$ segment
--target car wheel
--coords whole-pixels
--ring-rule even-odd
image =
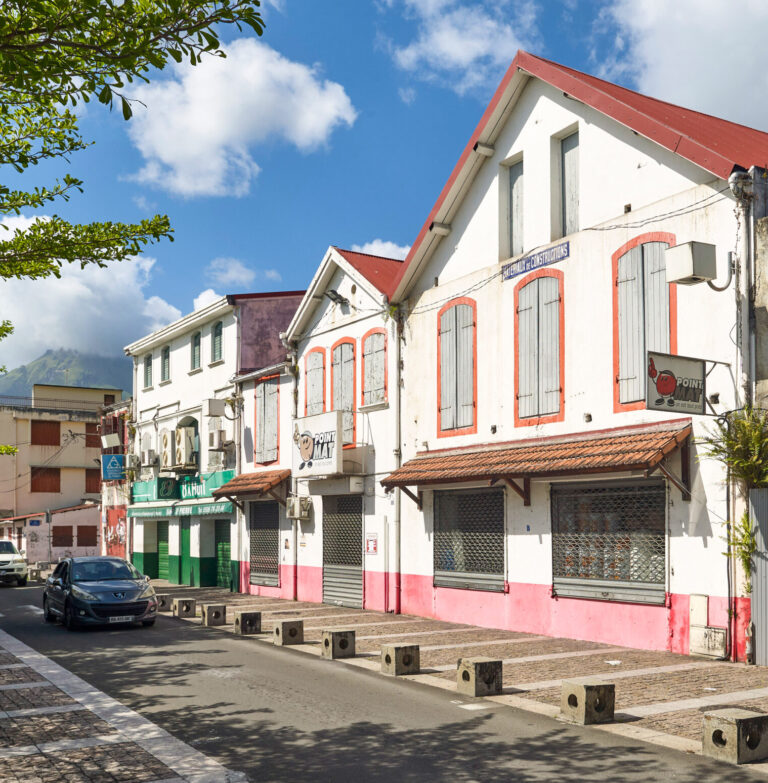
[[[26,577],[21,577],[17,578],[16,582],[17,586],[22,587],[27,585],[27,577],[25,576]]]
[[[45,597],[43,600],[43,618],[45,623],[51,623],[55,621],[55,616],[50,612],[47,599]]]
[[[72,631],[78,627],[77,622],[72,609],[71,604],[67,603],[65,606],[64,611],[63,623],[67,630]]]
[[[155,619],[150,619],[152,620],[148,620],[142,621],[142,625],[145,627],[150,627],[154,625],[155,623]]]

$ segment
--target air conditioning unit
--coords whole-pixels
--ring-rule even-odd
[[[691,285],[702,282],[714,280],[717,274],[716,265],[716,245],[692,241],[667,248],[665,251],[666,283],[676,283],[684,285]]]
[[[174,463],[174,453],[175,447],[174,436],[172,432],[166,429],[161,431],[160,436],[161,450],[161,468],[171,468]]]
[[[208,447],[210,451],[219,451],[225,449],[226,439],[226,431],[222,429],[208,431]]]
[[[208,457],[208,466],[209,470],[214,469],[226,468],[226,455],[224,451],[220,450],[209,450]]]
[[[132,470],[140,469],[141,463],[139,456],[135,454],[125,454],[125,465],[127,469]]]
[[[289,496],[286,500],[286,517],[290,519],[307,520],[309,519],[312,503],[311,497],[307,496]]]
[[[141,466],[155,466],[158,462],[158,457],[157,453],[153,449],[141,451]]]
[[[175,432],[175,460],[174,465],[179,466],[185,466],[194,463],[193,454],[195,450],[195,431],[193,427],[178,427]]]
[[[224,399],[213,398],[203,399],[203,417],[220,417],[225,415],[226,407],[226,403]]]

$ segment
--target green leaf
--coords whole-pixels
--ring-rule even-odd
[[[133,113],[132,109],[129,102],[123,97],[121,97],[123,119],[127,121],[130,119]]]

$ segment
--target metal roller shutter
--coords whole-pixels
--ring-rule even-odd
[[[352,607],[361,608],[363,601],[362,515],[362,496],[328,496],[323,499],[323,602]]]
[[[169,579],[169,525],[168,521],[157,521],[157,540],[158,562],[158,578],[163,579]]]
[[[277,586],[279,582],[279,567],[280,561],[279,538],[279,519],[278,504],[272,500],[268,502],[250,502],[249,532],[250,542],[250,583],[269,586]]]

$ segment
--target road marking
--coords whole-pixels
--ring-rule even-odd
[[[464,704],[459,706],[459,708],[469,711],[472,711],[488,709],[493,705],[489,705],[477,703],[478,704]]]
[[[22,605],[18,608],[29,610],[36,614],[42,615],[43,611],[40,607],[33,605]]]

